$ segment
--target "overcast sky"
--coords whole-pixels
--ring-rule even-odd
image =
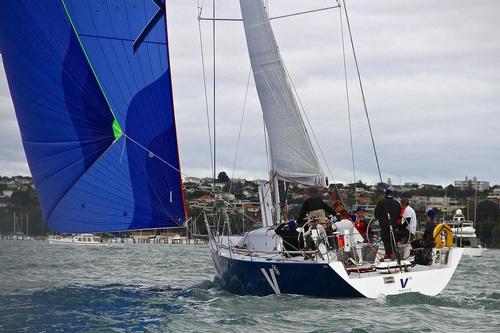
[[[500,1],[425,0],[348,0],[348,6],[354,39],[384,180],[390,177],[394,184],[412,182],[449,184],[455,180],[474,176],[500,185],[500,19]],[[353,177],[349,138],[338,9],[272,21],[273,26],[283,57],[334,177],[338,181],[352,181]],[[186,175],[209,176],[211,171],[198,30],[196,0],[168,0],[168,11],[171,60],[182,172]],[[222,22],[217,24],[217,169],[231,175],[248,73],[250,67],[242,23]],[[252,77],[244,119],[240,147],[234,176],[241,178],[266,178],[267,168],[262,117]],[[0,175],[29,174],[3,68],[0,64]],[[378,177],[351,54],[348,48],[349,83],[354,142],[356,178],[371,183]],[[271,16],[328,6],[335,2],[330,0],[269,0]],[[217,9],[219,17],[240,17],[238,0],[217,0]],[[211,23],[202,23],[207,74],[211,83]],[[211,1],[205,0],[205,15],[210,15]],[[208,84],[209,104],[212,105],[212,85]],[[326,173],[327,167],[318,152]]]

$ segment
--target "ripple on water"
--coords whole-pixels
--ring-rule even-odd
[[[432,297],[416,294],[382,297],[375,299],[322,299],[290,295],[259,297],[234,295],[222,289],[218,280],[214,278],[214,271],[207,246],[120,245],[97,249],[52,246],[41,242],[0,242],[0,267],[5,268],[0,271],[0,331],[112,331],[249,332],[372,332],[376,331],[391,332],[479,331],[498,332],[500,325],[500,292],[498,288],[500,265],[500,252],[490,251],[479,261],[467,258],[460,264],[454,277],[442,295]]]

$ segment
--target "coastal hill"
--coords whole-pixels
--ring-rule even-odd
[[[409,198],[412,207],[416,210],[418,220],[423,222],[425,210],[433,207],[438,213],[439,219],[451,219],[456,209],[462,209],[467,219],[476,220],[477,233],[483,243],[488,247],[500,247],[500,186],[478,181],[474,179],[467,179],[444,187],[440,185],[409,183],[394,185],[389,182],[369,185],[360,181],[352,184],[330,184],[328,191],[316,189],[295,184],[287,184],[286,190],[282,185],[280,189],[282,199],[286,196],[288,216],[295,217],[306,195],[320,195],[327,203],[340,198],[348,210],[352,210],[362,205],[367,211],[370,218],[376,202],[382,198],[384,189],[391,186],[397,199],[404,197]],[[229,179],[225,172],[221,172],[215,181],[211,178],[186,177],[184,181],[185,197],[188,210],[188,215],[198,233],[204,233],[205,227],[201,217],[203,211],[209,211],[218,201],[226,203],[234,212],[231,219],[232,230],[236,233],[242,232],[260,224],[260,210],[258,194],[258,186],[266,181],[261,180]],[[15,177],[0,177],[0,234],[8,234],[14,232],[36,235],[45,235],[48,231],[42,216],[35,187],[30,177],[17,176]]]

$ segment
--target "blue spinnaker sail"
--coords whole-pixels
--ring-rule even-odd
[[[21,1],[3,1],[0,13],[0,48],[27,158],[48,227],[58,232],[98,232],[183,226],[186,217],[177,144],[169,63],[165,5],[163,0],[61,0]]]

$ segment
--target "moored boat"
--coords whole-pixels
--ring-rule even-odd
[[[104,246],[108,244],[103,242],[100,236],[92,234],[87,233],[85,234],[81,234],[69,236],[50,236],[48,239],[49,244],[68,244],[77,245],[98,246]]]
[[[454,236],[456,246],[464,249],[464,255],[475,257],[482,256],[484,249],[479,239],[476,234],[476,230],[474,227],[474,222],[466,219],[461,209],[458,209],[455,213],[451,221],[447,221],[445,222],[451,226]]]

